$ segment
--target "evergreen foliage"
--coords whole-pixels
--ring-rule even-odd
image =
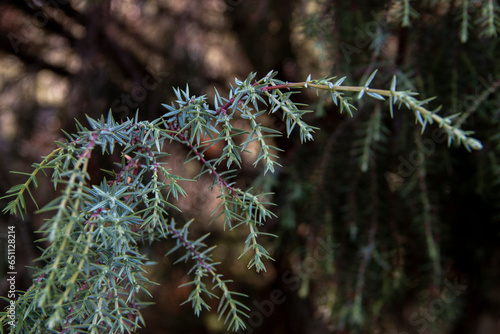
[[[411,130],[418,146],[424,145],[419,133],[433,123],[446,138],[449,145],[459,144],[470,150],[482,150],[482,144],[459,126],[462,119],[455,115],[441,116],[439,109],[427,107],[433,99],[418,100],[416,93],[409,90],[397,90],[397,79],[393,77],[388,89],[371,88],[376,70],[360,85],[344,86],[345,77],[313,80],[310,75],[304,82],[284,82],[276,78],[277,72],[272,71],[259,80],[253,72],[244,81],[236,79],[226,99],[217,92],[212,106],[205,96],[192,96],[187,85],[185,90],[175,89],[176,100],[165,107],[167,113],[153,121],[141,120],[137,116],[118,123],[111,113],[99,119],[88,118],[88,127],[78,123],[76,133],[67,135],[67,141],[57,143],[58,147],[37,164],[25,183],[12,188],[5,197],[12,199],[4,211],[22,216],[26,211],[26,197],[33,199],[32,189],[37,187],[40,172],[49,176],[60,195],[38,211],[52,214],[41,229],[42,239],[48,245],[39,259],[43,264],[35,273],[33,284],[29,290],[21,294],[16,303],[16,313],[20,316],[16,327],[11,327],[13,333],[131,333],[144,324],[140,311],[147,303],[144,299],[150,282],[145,269],[151,264],[139,248],[142,243],[171,238],[176,244],[168,253],[181,253],[177,261],[191,262],[191,281],[185,284],[193,289],[186,303],[191,303],[196,315],[211,308],[206,300],[213,298],[219,299],[217,311],[230,331],[243,330],[248,312],[242,294],[231,290],[230,281],[217,271],[217,261],[212,255],[213,245],[205,245],[206,236],[191,240],[188,233],[193,220],[176,224],[171,213],[179,210],[173,201],[186,194],[182,185],[189,181],[195,181],[208,172],[213,178],[211,190],[219,192],[220,205],[213,213],[211,220],[221,219],[226,229],[245,228],[247,232],[242,256],[250,254],[248,268],[263,272],[272,257],[264,242],[275,235],[260,230],[273,215],[272,193],[238,188],[233,180],[242,163],[242,154],[248,150],[251,143],[257,143],[258,151],[253,164],[269,177],[280,168],[279,149],[273,142],[283,132],[261,125],[264,114],[281,115],[287,138],[297,131],[301,142],[312,141],[318,128],[309,124],[307,116],[313,112],[294,100],[296,93],[306,89],[328,94],[341,112],[357,116],[355,104],[368,97],[379,106],[368,118],[359,120],[359,138],[352,154],[360,168],[353,181],[351,176],[337,176],[334,181],[343,197],[348,197],[344,217],[352,222],[351,239],[357,239],[356,228],[362,218],[371,221],[366,246],[361,250],[362,262],[357,277],[354,301],[351,310],[341,309],[340,313],[349,315],[350,321],[361,322],[364,290],[368,261],[373,256],[381,265],[389,261],[376,247],[377,218],[384,204],[379,199],[381,178],[375,172],[377,162],[373,152],[382,150],[388,140],[388,131],[380,105],[387,102],[390,117],[398,113],[393,109],[404,107],[419,125]],[[419,196],[415,197],[424,208],[417,217],[426,228],[428,252],[437,273],[439,269],[439,254],[429,226],[433,218],[430,195],[425,185],[426,163],[417,166]],[[164,161],[170,142],[179,142],[190,150],[185,161],[198,160],[203,164],[197,178],[190,180],[173,174]],[[102,180],[91,179],[88,170],[90,158],[99,151],[108,156],[120,151],[121,162]],[[327,164],[322,165],[316,180],[311,180],[320,195],[325,184]],[[205,154],[207,149],[221,142],[224,146],[221,156],[210,160]],[[247,122],[251,132],[234,127],[234,120],[241,118]],[[369,190],[354,194],[359,188],[337,180],[345,178]],[[416,190],[407,186],[402,195],[410,198]],[[326,209],[329,204],[327,197],[324,202],[325,208],[314,208],[316,213]],[[366,209],[358,206],[361,201],[371,203]],[[5,325],[9,322],[4,312],[1,323]],[[380,293],[391,293],[389,286]],[[421,161],[425,161],[425,156],[419,152]]]

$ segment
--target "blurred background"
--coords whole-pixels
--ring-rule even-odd
[[[447,116],[462,112],[458,122],[484,143],[483,151],[469,153],[462,147],[448,147],[444,136],[431,124],[422,136],[411,112],[402,108],[391,119],[387,103],[365,99],[353,103],[358,107],[353,118],[344,114],[325,96],[307,92],[296,97],[315,111],[307,120],[320,128],[314,142],[301,145],[298,136],[276,140],[283,152],[280,162],[284,167],[264,178],[260,169],[246,164],[237,179],[243,187],[257,186],[274,192],[277,218],[268,222],[265,230],[280,237],[266,242],[275,259],[264,274],[246,270],[246,262],[237,260],[244,243],[244,234],[224,232],[219,224],[208,225],[217,195],[208,190],[210,178],[186,186],[189,196],[179,204],[185,219],[195,218],[192,236],[211,232],[210,243],[219,245],[214,253],[223,275],[234,280],[231,288],[250,296],[242,301],[251,309],[245,333],[500,333],[500,246],[499,207],[500,147],[499,122],[500,50],[498,42],[500,8],[496,1],[448,0],[411,1],[265,0],[56,0],[22,1],[4,0],[0,6],[0,194],[24,179],[8,171],[30,171],[30,165],[54,149],[56,140],[64,140],[63,131],[75,131],[75,118],[86,125],[85,115],[98,119],[111,108],[116,119],[133,117],[137,110],[140,120],[152,120],[166,113],[161,104],[173,101],[173,87],[190,87],[191,94],[214,97],[214,86],[223,97],[234,78],[244,79],[252,71],[261,77],[276,69],[280,80],[304,81],[310,73],[313,78],[348,76],[343,85],[360,85],[375,68],[380,71],[370,87],[389,89],[392,76],[398,76],[398,89],[419,91],[421,100],[436,96],[429,109],[442,106],[441,113]],[[185,267],[164,256],[172,244],[167,241],[144,246],[144,252],[159,264],[148,269],[152,280],[161,284],[149,287],[155,304],[142,310],[147,327],[140,333],[225,333],[224,327],[215,312],[195,316],[189,304],[181,305],[191,291],[177,286],[190,281]],[[26,266],[39,255],[36,232],[45,217],[31,213],[23,219],[1,215],[1,241],[5,246],[7,226],[16,225],[18,288],[25,291],[33,280]],[[184,165],[185,148],[170,145],[170,167],[186,178],[197,174],[198,165]],[[42,182],[35,196],[41,206],[55,195],[49,182]],[[261,121],[279,130],[285,129],[277,116],[265,116]],[[0,281],[0,294],[5,297],[8,289],[6,279]],[[6,249],[1,249],[2,277],[5,273]],[[90,166],[96,173],[110,161]],[[218,155],[217,147],[207,154]],[[37,209],[30,203],[30,213]]]

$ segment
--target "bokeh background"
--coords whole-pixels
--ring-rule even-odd
[[[442,105],[442,114],[464,113],[459,122],[463,128],[473,130],[484,145],[484,151],[468,153],[463,147],[448,147],[432,126],[422,135],[411,114],[403,108],[391,120],[387,104],[363,100],[355,103],[358,109],[353,118],[342,114],[325,96],[307,92],[296,98],[316,111],[307,120],[321,128],[314,142],[302,145],[297,137],[277,139],[276,145],[283,149],[282,167],[273,175],[262,178],[260,169],[245,163],[237,180],[242,187],[258,186],[275,192],[277,218],[269,221],[266,230],[280,237],[266,242],[275,259],[264,274],[246,270],[246,261],[238,261],[245,235],[227,232],[217,222],[208,226],[218,196],[209,190],[210,178],[186,185],[189,196],[177,204],[183,211],[182,219],[195,219],[192,235],[211,233],[209,243],[218,244],[215,255],[225,276],[234,280],[233,289],[249,295],[244,301],[251,309],[247,333],[500,333],[500,231],[498,219],[500,166],[499,123],[500,49],[498,44],[499,8],[496,1],[462,1],[214,0],[57,0],[23,1],[5,0],[0,3],[0,191],[1,195],[23,178],[8,171],[30,171],[30,165],[54,149],[56,140],[64,140],[63,131],[75,131],[75,118],[84,124],[86,115],[97,119],[111,108],[116,119],[137,115],[144,120],[156,119],[166,111],[160,106],[173,100],[173,87],[190,87],[191,94],[214,97],[214,87],[224,96],[235,77],[243,79],[252,71],[261,76],[276,69],[280,80],[301,81],[308,77],[347,76],[345,84],[360,85],[375,68],[380,71],[372,86],[389,89],[392,75],[398,75],[398,88],[420,91],[422,99],[437,96],[432,108]],[[189,304],[179,305],[189,296],[189,288],[177,288],[189,280],[185,265],[173,265],[175,258],[164,257],[172,243],[166,241],[144,246],[144,252],[159,264],[148,269],[152,280],[161,284],[149,287],[155,304],[143,310],[146,326],[140,333],[225,333],[214,311],[195,316]],[[37,208],[30,203],[30,214],[23,218],[1,215],[2,246],[6,239],[6,227],[16,225],[18,289],[27,289],[32,280],[28,266],[41,253],[34,242],[44,217],[33,213]],[[171,154],[169,166],[186,178],[197,174],[197,163],[184,164],[185,149],[173,144],[165,149]],[[56,194],[48,182],[41,182],[35,197],[41,206]],[[279,117],[265,116],[261,121],[283,131]],[[96,176],[112,162],[102,161],[91,167]],[[1,280],[0,294],[5,296],[8,288],[5,280]],[[219,146],[206,154],[218,155]],[[6,258],[2,247],[2,269]]]

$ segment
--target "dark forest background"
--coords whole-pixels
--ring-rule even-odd
[[[257,183],[276,193],[276,217],[265,229],[280,237],[268,243],[275,259],[264,274],[255,274],[236,259],[243,245],[238,235],[223,232],[221,225],[208,225],[216,196],[206,189],[190,188],[190,196],[180,204],[185,216],[197,219],[193,234],[211,232],[212,243],[219,244],[215,256],[222,263],[220,271],[234,280],[233,289],[250,295],[244,302],[251,308],[248,333],[500,333],[500,187],[499,90],[500,83],[499,8],[496,1],[467,1],[209,0],[83,0],[1,1],[0,8],[0,194],[23,179],[9,170],[29,171],[31,164],[54,149],[54,141],[75,130],[75,119],[85,123],[85,115],[96,118],[112,109],[115,118],[133,117],[138,109],[139,119],[155,119],[166,112],[160,104],[173,100],[173,88],[189,86],[192,94],[214,96],[214,87],[224,96],[230,82],[256,71],[259,77],[277,69],[279,80],[304,81],[310,73],[313,78],[347,75],[346,84],[360,85],[375,68],[380,72],[370,87],[389,89],[392,75],[398,75],[398,89],[418,91],[422,99],[438,96],[431,103],[445,115],[459,114],[462,129],[473,130],[485,149],[469,153],[462,147],[449,147],[432,124],[423,135],[410,112],[402,108],[391,120],[387,103],[359,101],[353,118],[343,114],[323,95],[304,94],[296,98],[317,111],[308,121],[321,128],[313,142],[302,146],[297,138],[280,138],[276,144],[284,150],[281,169],[266,178],[259,177],[260,169],[245,165],[237,181],[246,186]],[[169,248],[169,241],[143,247],[158,265],[148,269],[152,280],[161,284],[150,288],[155,304],[143,310],[146,326],[142,333],[224,333],[224,329],[215,312],[195,316],[189,304],[178,306],[189,296],[189,288],[176,288],[187,281],[186,268],[163,256]],[[36,231],[43,222],[43,215],[30,214],[23,219],[1,215],[2,244],[6,244],[6,226],[17,226],[17,288],[25,290],[31,285],[30,269],[23,268],[40,255]],[[172,166],[189,177],[194,172],[185,164],[182,148],[172,145]],[[36,195],[40,205],[48,202],[55,192],[49,183],[41,183]],[[112,164],[108,160],[91,167],[95,174]],[[267,119],[273,128],[284,129],[279,119]],[[0,295],[6,295],[7,281],[0,280]],[[1,249],[2,271],[6,257]],[[217,155],[217,147],[207,154]]]

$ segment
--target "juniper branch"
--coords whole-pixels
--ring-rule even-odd
[[[215,269],[216,264],[210,254],[212,248],[203,243],[205,236],[193,241],[187,237],[189,222],[180,229],[168,218],[170,210],[179,210],[171,201],[186,194],[180,183],[189,180],[171,173],[160,159],[168,155],[164,144],[173,140],[187,146],[189,153],[185,161],[195,159],[201,162],[199,177],[207,172],[214,179],[210,189],[219,188],[221,205],[212,213],[213,220],[223,216],[223,224],[231,229],[243,226],[249,227],[242,256],[251,253],[248,267],[260,271],[266,269],[265,262],[272,259],[261,238],[276,236],[259,231],[268,219],[275,216],[270,207],[275,204],[267,200],[271,193],[254,194],[252,189],[244,190],[237,188],[231,180],[235,173],[231,166],[241,169],[242,155],[252,141],[258,143],[259,151],[253,165],[262,168],[263,174],[277,171],[279,150],[272,141],[282,132],[262,126],[260,119],[266,112],[272,114],[282,109],[288,137],[298,128],[301,142],[311,141],[317,128],[307,123],[304,117],[312,111],[293,101],[293,95],[303,89],[329,92],[335,104],[352,115],[355,108],[350,94],[356,94],[359,100],[365,95],[378,100],[389,98],[391,116],[395,105],[408,107],[424,131],[428,124],[437,123],[448,136],[448,143],[457,142],[469,149],[482,149],[481,143],[453,122],[453,116],[444,117],[438,114],[439,108],[431,110],[424,106],[433,99],[419,101],[413,91],[396,91],[396,77],[388,90],[371,88],[376,71],[361,86],[341,86],[345,79],[328,78],[289,83],[275,79],[276,72],[272,71],[258,81],[254,72],[243,81],[236,79],[226,99],[216,92],[215,108],[211,109],[204,96],[191,96],[188,90],[175,89],[176,102],[165,106],[168,112],[154,121],[139,121],[137,117],[117,123],[110,112],[107,118],[88,119],[90,130],[78,123],[78,130],[37,165],[25,183],[11,188],[6,197],[14,197],[5,210],[14,214],[23,214],[26,210],[24,195],[32,197],[30,185],[37,187],[39,171],[52,170],[51,181],[63,193],[39,211],[54,213],[41,229],[49,243],[41,258],[45,266],[37,271],[33,285],[16,303],[17,313],[25,315],[18,327],[44,333],[55,331],[66,333],[92,332],[128,333],[135,331],[143,322],[139,309],[146,304],[137,298],[140,291],[148,292],[145,285],[151,283],[144,273],[147,258],[139,252],[138,245],[140,241],[173,238],[177,244],[171,251],[183,248],[186,252],[179,260],[194,260],[193,290],[188,299],[197,315],[209,307],[204,297],[217,297],[208,287],[204,279],[211,278],[213,288],[221,292],[218,311],[232,331],[242,329],[248,308],[234,297],[242,295],[229,290],[228,283]],[[104,155],[109,155],[119,148],[122,156],[117,172],[110,172],[111,180],[102,179],[99,186],[91,184],[87,170],[92,151],[100,146]],[[220,157],[209,161],[203,151],[220,142],[225,146]],[[366,137],[365,150],[380,132],[378,118],[374,120]],[[233,126],[236,116],[247,122],[249,131],[238,129]],[[221,161],[227,161],[227,171],[220,171]]]

